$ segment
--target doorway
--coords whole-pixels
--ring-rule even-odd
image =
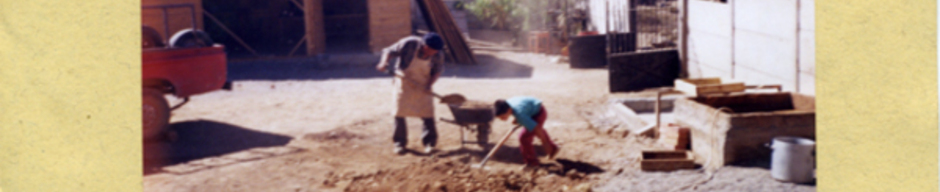
[[[367,0],[323,0],[324,28],[326,39],[327,52],[332,53],[350,53],[369,52],[369,25]]]

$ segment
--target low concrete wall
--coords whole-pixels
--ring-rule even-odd
[[[692,139],[692,150],[695,155],[696,162],[712,170],[727,164],[732,164],[754,160],[766,160],[770,158],[771,150],[763,145],[778,136],[794,136],[815,139],[815,110],[813,97],[803,95],[787,93],[770,93],[768,94],[743,94],[728,96],[717,96],[701,98],[680,98],[675,101],[675,108],[673,112],[677,123],[681,126],[690,128]],[[724,106],[740,112],[718,111]]]

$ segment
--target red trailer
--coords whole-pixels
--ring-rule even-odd
[[[143,18],[142,35],[142,96],[143,132],[144,139],[152,139],[166,135],[169,122],[170,111],[187,102],[190,96],[222,89],[230,89],[230,83],[226,77],[227,70],[226,55],[223,45],[213,43],[207,34],[197,28],[196,7],[191,4],[145,5],[142,10],[162,10],[164,26],[169,26],[171,20],[169,14],[170,10],[188,9],[191,14],[187,14],[193,27],[175,32],[173,36],[164,39],[155,28],[145,25],[154,22],[145,17]],[[183,103],[171,108],[164,94],[170,94],[184,99]],[[168,27],[163,27],[165,31],[162,34],[171,34]]]

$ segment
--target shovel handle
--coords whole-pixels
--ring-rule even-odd
[[[521,125],[517,125],[508,132],[487,155],[481,162],[478,167],[483,167],[490,157],[492,157],[499,148],[505,143],[515,130],[522,126]]]

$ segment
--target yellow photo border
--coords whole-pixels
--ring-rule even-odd
[[[117,192],[142,191],[142,154],[140,102],[141,98],[140,0],[84,0],[78,1],[44,0],[0,0],[0,190],[13,192],[28,191],[113,191]]]
[[[816,8],[817,132],[817,191],[938,191],[938,107],[937,19],[937,0],[925,0],[895,2],[870,0],[860,1],[830,1],[816,0]]]

